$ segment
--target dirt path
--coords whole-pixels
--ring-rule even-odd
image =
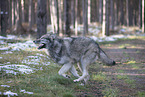
[[[145,94],[145,40],[135,39],[131,40],[124,40],[115,42],[110,44],[110,45],[108,48],[106,45],[102,44],[101,46],[108,55],[117,62],[117,66],[110,67],[108,68],[104,68],[103,71],[105,74],[110,76],[116,80],[116,81],[113,82],[113,85],[119,89],[120,91],[119,95],[122,96],[135,96],[137,92],[144,92]],[[124,76],[128,76],[125,78],[116,78],[116,76],[121,76],[119,75]],[[131,81],[132,79],[132,83]]]
[[[97,70],[91,67],[89,71],[91,74],[95,74],[98,75],[98,71],[105,75],[107,80],[109,79],[109,82],[105,81],[105,82],[98,81],[96,80],[92,80],[93,78],[93,76],[89,82],[89,84],[88,91],[82,91],[76,96],[83,97],[87,97],[90,95],[94,97],[100,97],[104,96],[104,92],[103,94],[104,90],[106,94],[112,92],[113,94],[115,90],[108,89],[110,88],[117,89],[117,96],[123,96],[121,97],[128,96],[136,96],[141,97],[145,96],[145,39],[131,39],[129,40],[120,40],[115,42],[109,43],[100,43],[101,48],[107,53],[109,57],[110,57],[116,61],[117,65],[115,66],[110,67],[106,66],[99,67]],[[107,88],[107,89],[104,88],[108,87]]]
[[[145,40],[133,39],[135,40],[125,40],[112,43],[110,47],[104,47],[102,44],[101,46],[104,50],[105,51],[107,52],[110,57],[119,62],[125,62],[132,59],[137,62],[141,62],[145,63]]]

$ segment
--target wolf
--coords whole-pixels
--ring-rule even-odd
[[[44,35],[39,39],[34,40],[33,42],[36,44],[40,44],[38,47],[38,49],[46,48],[49,53],[49,54],[54,61],[59,64],[62,65],[61,69],[59,70],[58,74],[66,78],[70,78],[70,76],[66,74],[65,73],[69,71],[78,79],[76,79],[72,81],[77,82],[84,80],[86,84],[90,77],[88,71],[89,65],[96,61],[95,60],[99,59],[105,64],[111,66],[115,65],[115,61],[109,58],[105,52],[99,47],[98,43],[91,39],[87,37],[66,37],[64,38],[60,37],[55,34],[53,34],[49,33]],[[77,72],[74,66],[75,63],[80,63],[80,68],[82,72],[82,73],[81,77]]]

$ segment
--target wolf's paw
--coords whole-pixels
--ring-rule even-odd
[[[80,81],[78,80],[80,79],[76,79],[72,81],[75,82],[75,83]]]

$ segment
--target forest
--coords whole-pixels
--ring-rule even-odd
[[[94,24],[94,26],[100,26],[101,30],[102,36],[108,36],[111,34],[116,34],[117,32],[115,29],[116,26],[137,26],[144,34],[144,0],[1,0],[1,4],[0,2],[1,7],[0,11],[1,15],[0,16],[1,28],[0,35],[6,35],[6,33],[15,34],[19,34],[17,35],[32,33],[37,33],[37,37],[41,37],[42,33],[47,33],[47,25],[51,25],[51,29],[52,29],[50,32],[56,33],[60,35],[64,35],[68,36],[75,35],[75,36],[80,35],[84,36],[88,34],[90,34],[88,30],[89,27]],[[83,31],[79,32],[78,31],[77,29],[79,24],[83,26]]]
[[[5,97],[74,97],[145,97],[145,24],[145,16],[144,0],[0,0],[0,96]],[[45,49],[38,50],[38,45],[33,42],[38,38],[47,33],[54,33],[62,38],[64,37],[70,39],[72,39],[67,37],[88,37],[98,43],[99,45],[108,56],[117,63],[113,66],[107,66],[98,60],[91,64],[88,69],[90,76],[88,83],[83,85],[84,81],[74,83],[73,79],[77,79],[71,74],[71,71],[65,74],[71,75],[69,79],[63,77],[58,74],[58,72],[62,66],[59,65],[54,62],[51,57],[47,54]],[[74,65],[79,75],[83,75],[79,67],[79,63]]]

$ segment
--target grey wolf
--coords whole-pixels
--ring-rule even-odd
[[[62,65],[62,67],[59,71],[58,74],[66,78],[69,78],[69,76],[65,74],[66,72],[70,71],[77,79],[74,80],[74,82],[77,82],[83,80],[84,80],[86,84],[89,79],[89,75],[88,70],[90,64],[94,62],[95,62],[96,59],[100,59],[101,61],[107,65],[111,66],[115,65],[115,61],[114,61],[107,56],[107,55],[99,46],[95,41],[87,37],[69,37],[63,38],[58,36],[54,34],[45,34],[39,39],[34,40],[36,41],[32,41],[37,44],[41,44],[38,47],[38,49],[46,48],[48,51],[52,59],[57,63],[61,65]],[[80,76],[77,72],[74,66],[75,63],[79,63],[78,62],[80,63],[81,71],[82,71],[82,75]]]

